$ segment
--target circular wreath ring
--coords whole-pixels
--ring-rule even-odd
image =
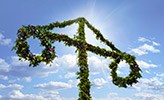
[[[123,53],[117,57],[109,66],[109,67],[111,70],[111,75],[113,80],[112,81],[114,84],[120,87],[125,87],[126,89],[127,85],[131,85],[131,87],[133,83],[137,83],[139,81],[136,79],[141,78],[141,74],[140,73],[141,69],[140,69],[135,61],[135,58],[132,56],[128,54]],[[121,62],[119,61],[123,61],[123,60],[127,61],[125,62],[129,64],[131,70],[129,75],[125,77],[120,77],[118,76],[116,70],[117,72],[118,64]]]
[[[30,66],[36,66],[41,62],[45,62],[47,63],[52,62],[55,57],[56,57],[55,52],[55,47],[51,45],[52,43],[52,41],[47,37],[45,36],[50,33],[49,32],[42,28],[38,26],[37,28],[37,26],[35,27],[30,25],[28,26],[24,26],[20,29],[18,31],[18,38],[17,38],[15,47],[12,49],[15,49],[17,54],[19,55],[17,56],[24,58],[26,60],[30,61]],[[27,39],[31,37],[32,36],[34,38],[38,38],[40,40],[40,44],[41,46],[45,46],[45,47],[42,52],[42,54],[38,55],[33,54],[29,49],[30,46],[28,45],[27,40]]]

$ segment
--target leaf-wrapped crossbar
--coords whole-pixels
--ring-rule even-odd
[[[78,54],[78,64],[80,68],[80,72],[77,72],[78,76],[78,79],[80,79],[79,88],[80,91],[79,96],[79,100],[88,100],[91,98],[89,93],[90,91],[90,83],[88,78],[89,74],[89,71],[87,61],[87,51],[89,51],[106,58],[109,57],[112,59],[114,59],[112,63],[108,65],[111,70],[111,74],[113,81],[114,84],[120,87],[127,87],[127,85],[132,85],[133,83],[137,83],[138,78],[141,78],[141,73],[140,75],[141,70],[135,60],[135,57],[124,52],[122,52],[118,49],[113,44],[103,37],[103,36],[99,30],[98,30],[93,26],[84,18],[80,18],[82,17],[76,19],[72,20],[65,21],[60,23],[61,22],[50,23],[49,25],[37,26],[27,25],[29,26],[24,26],[18,30],[18,38],[17,38],[15,46],[12,48],[17,51],[16,52],[18,56],[27,60],[30,62],[30,66],[36,66],[40,63],[42,62],[46,62],[47,64],[53,61],[56,56],[55,47],[51,45],[56,41],[60,42],[64,42],[66,46],[73,46],[77,48]],[[84,28],[85,30],[85,24],[96,36],[96,38],[111,48],[111,50],[107,50],[98,46],[94,46],[86,42]],[[79,24],[78,31],[74,38],[71,38],[65,34],[62,34],[50,32],[55,28],[63,28],[70,25],[74,24],[75,23]],[[43,51],[42,50],[42,54],[38,55],[33,54],[29,49],[29,44],[28,46],[27,39],[31,37],[40,39],[40,45],[45,47]],[[119,77],[116,72],[118,67],[118,64],[124,60],[129,64],[130,68],[130,74],[126,77]]]

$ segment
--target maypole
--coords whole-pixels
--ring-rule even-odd
[[[78,85],[79,89],[79,96],[78,100],[91,100],[90,90],[91,84],[89,80],[89,75],[88,60],[87,51],[89,51],[98,55],[102,56],[106,58],[109,57],[112,59],[114,59],[112,63],[108,65],[111,70],[112,82],[117,86],[126,88],[129,85],[131,85],[138,82],[138,79],[142,77],[140,73],[142,71],[141,70],[135,60],[135,57],[131,55],[124,52],[122,52],[117,48],[113,44],[103,37],[103,36],[99,30],[98,30],[93,26],[84,18],[81,17],[76,19],[72,20],[65,21],[60,23],[61,22],[50,23],[49,25],[37,26],[27,25],[29,26],[24,26],[18,30],[18,36],[15,42],[15,47],[14,45],[13,50],[16,50],[16,52],[19,57],[29,61],[30,62],[29,66],[31,66],[35,67],[39,65],[39,63],[44,62],[47,64],[53,61],[56,56],[55,48],[56,47],[51,45],[56,41],[60,42],[64,42],[66,46],[73,46],[77,48],[76,52],[78,53],[78,60],[79,72],[77,72],[78,77],[76,78],[80,80],[80,82]],[[98,46],[94,46],[86,42],[85,33],[85,26],[87,26],[96,36],[96,38],[111,48],[111,50],[107,50]],[[55,28],[63,28],[72,24],[76,23],[79,25],[77,33],[73,39],[69,37],[65,34],[51,33],[53,32],[49,31]],[[31,37],[40,39],[40,45],[45,47],[43,51],[42,50],[42,54],[38,55],[33,54],[29,49],[29,44],[28,46],[27,39]],[[116,72],[118,68],[118,64],[124,60],[129,64],[131,70],[128,76],[124,77],[122,77],[118,76]]]

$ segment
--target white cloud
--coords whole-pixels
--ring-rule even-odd
[[[97,75],[101,73],[99,72],[92,72],[89,74],[93,75]]]
[[[0,45],[9,45],[11,43],[11,39],[5,38],[5,37],[1,32],[0,34]]]
[[[46,77],[50,74],[57,73],[59,69],[60,70],[64,70],[69,72],[63,77],[68,78],[75,77],[76,75],[75,73],[77,72],[79,67],[77,65],[77,55],[68,54],[66,55],[61,56],[63,57],[56,58],[52,64],[52,66],[47,65],[43,63],[36,67],[29,67],[29,61],[26,61],[22,59],[22,61],[20,61],[18,56],[12,56],[9,64],[8,64],[4,61],[6,60],[0,59],[0,72],[1,72],[3,76],[14,76],[17,78],[11,80],[9,79],[11,84],[12,83],[18,81],[30,82],[31,81],[31,77],[35,76],[40,77]],[[102,59],[95,56],[89,56],[88,58],[89,68],[91,73],[96,73],[96,74],[102,71],[105,75],[105,71],[107,71],[109,72],[108,64],[110,63],[109,59]],[[107,68],[108,70],[106,70]],[[7,67],[4,67],[5,66]]]
[[[142,82],[148,84],[159,85],[163,85],[163,81],[162,83],[157,77],[152,77],[154,78],[146,79],[141,79]]]
[[[111,100],[133,100],[131,98],[127,97],[122,97],[120,96],[116,93],[109,93],[108,96],[108,100],[111,98],[113,99]]]
[[[46,90],[48,91],[43,91],[40,93],[39,94],[39,95],[44,97],[45,99],[46,100],[62,100],[60,94],[59,96],[59,92],[52,90],[53,91],[49,90]]]
[[[21,79],[21,81],[26,82],[31,82],[32,78],[30,77],[25,77]]]
[[[121,96],[116,93],[110,93],[105,97],[101,98],[97,98],[93,97],[93,100],[163,100],[164,98],[164,96],[159,94],[155,94],[145,93],[140,92],[142,93],[137,93],[132,96],[134,97],[123,97]]]
[[[144,55],[149,53],[147,52],[157,53],[161,52],[159,51],[161,50],[157,49],[152,45],[145,44],[143,45],[133,49],[131,49],[131,52],[138,54],[139,56]]]
[[[18,56],[11,56],[11,65],[14,66],[28,66],[29,65],[29,61],[25,61],[25,60],[20,61]]]
[[[164,73],[160,73],[162,74],[157,74],[157,76],[164,78]]]
[[[124,59],[123,61],[122,61],[119,63],[119,67],[124,68],[129,66]]]
[[[77,98],[73,97],[70,98],[66,97],[62,97],[62,100],[77,100]]]
[[[73,72],[78,71],[77,62],[77,55],[68,54],[66,55],[61,56],[63,57],[57,58],[55,59],[54,64],[57,64],[59,67],[59,69],[68,71]]]
[[[69,72],[63,76],[65,77],[63,78],[71,78],[76,77],[76,76],[75,72]]]
[[[14,90],[7,95],[2,97],[2,100],[49,100],[51,99],[47,99],[40,95],[32,94],[24,94],[20,91],[18,90]]]
[[[142,93],[141,93],[134,94],[135,97],[141,100],[164,100],[164,96],[156,94]]]
[[[6,85],[0,84],[0,89],[22,89],[24,86],[17,84],[12,84]]]
[[[93,97],[93,100],[134,100],[129,97],[124,97],[120,96],[116,93],[110,93],[108,94],[106,95],[108,96],[101,98],[97,98]]]
[[[24,82],[31,82],[32,80],[32,78],[30,77],[26,77],[18,78],[18,77],[15,79],[7,81],[10,83],[19,82],[17,81]]]
[[[54,91],[43,91],[37,94],[25,94],[18,90],[14,90],[12,91],[6,95],[0,95],[0,100],[62,100],[58,92]]]
[[[158,67],[158,65],[148,63],[144,61],[141,60],[136,62],[139,64],[140,68],[145,69]]]
[[[143,45],[136,48],[130,50],[130,52],[132,52],[140,56],[143,55],[148,54],[150,52],[155,53],[159,53],[160,51],[160,50],[155,48],[155,46],[160,46],[160,43],[158,43],[149,39],[147,39],[143,37],[139,37],[138,40],[139,42],[143,42],[146,44],[143,44]],[[148,42],[150,44],[147,44]],[[146,41],[147,43],[145,43]]]
[[[126,75],[130,75],[129,74],[130,69],[128,64],[124,61],[121,61],[118,65],[118,67],[117,74],[123,77],[128,76]],[[147,69],[154,68],[158,67],[158,65],[146,62],[142,60],[137,60],[137,62],[140,68],[143,69]],[[147,70],[145,70],[147,74],[148,72],[149,74],[151,73]]]
[[[55,59],[54,63],[55,63],[59,66],[58,68],[62,70],[62,69],[72,73],[75,72],[77,72],[79,67],[77,66],[78,58],[77,60],[77,55],[68,54],[66,55],[61,56],[63,57],[57,58]],[[97,72],[100,72],[104,70],[109,69],[108,66],[108,65],[110,62],[110,60],[108,59],[102,58],[96,57],[98,56],[88,55],[88,63],[90,72],[95,74],[96,73],[97,75]]]
[[[141,78],[138,83],[132,86],[132,88],[133,88],[139,91],[149,91],[150,92],[151,91],[164,93],[163,90],[164,92],[164,81],[159,79],[158,77],[154,77],[152,78],[148,78],[150,79],[145,78]]]
[[[128,63],[127,64],[125,60],[124,60],[122,61],[118,64],[118,70],[116,71],[117,73],[120,77],[124,77],[128,76],[130,71],[130,67]]]
[[[93,79],[92,84],[94,86],[100,88],[104,86],[107,82],[108,81],[106,81],[102,78],[95,78],[97,79]]]
[[[149,51],[153,53],[157,53],[161,51],[152,46],[147,44],[142,45],[144,46],[139,47],[139,49],[145,51]]]
[[[78,83],[79,85],[80,80],[78,79],[74,80],[70,79],[72,80],[68,80],[68,85],[69,83],[72,87],[76,87],[77,88]]]
[[[149,53],[146,51],[141,50],[140,47],[138,48],[133,49],[130,51],[139,55],[139,56],[144,55]]]
[[[109,67],[108,67],[112,60],[113,59],[108,58],[100,57],[97,55],[88,53],[88,65],[90,73],[90,75],[100,75],[100,72],[102,76],[103,75],[105,80],[107,80],[109,79],[105,76],[110,76],[110,71]]]
[[[8,72],[10,70],[9,66],[10,68],[9,64],[5,62],[5,60],[0,58],[0,73],[3,74],[3,72]]]
[[[89,64],[91,68],[93,68],[93,72],[94,71],[99,71],[102,69],[100,68],[106,67],[107,69],[108,65],[107,65],[110,61],[109,60],[101,58],[101,59],[95,56],[89,56],[88,59]],[[92,70],[92,69],[91,69],[91,70]]]
[[[0,80],[8,80],[8,76],[0,75]]]
[[[34,67],[29,67],[29,62],[27,61],[23,61],[25,60],[21,61],[20,62],[19,57],[15,56],[12,56],[11,59],[10,71],[7,73],[6,73],[7,75],[16,76],[22,78],[22,77],[26,78],[26,79],[22,79],[25,80],[27,80],[27,78],[28,77],[37,76],[42,77],[46,77],[50,74],[55,73],[58,71],[57,65],[56,67],[54,63],[50,68],[50,66],[43,63],[40,64],[40,66]],[[28,79],[30,80],[29,77]]]
[[[35,85],[34,88],[36,88],[46,90],[58,90],[71,88],[71,85],[67,83],[61,82],[55,82],[51,81],[47,83],[43,83]]]

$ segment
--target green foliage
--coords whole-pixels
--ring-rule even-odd
[[[89,100],[91,99],[90,92],[90,84],[91,86],[88,76],[89,78],[89,70],[87,62],[88,62],[87,51],[89,51],[106,58],[109,57],[114,60],[110,65],[109,63],[109,67],[111,70],[111,75],[113,79],[114,80],[112,80],[114,84],[120,87],[127,87],[127,85],[131,85],[138,82],[138,78],[141,78],[141,73],[140,75],[141,70],[135,60],[135,57],[128,54],[124,52],[122,52],[118,49],[113,44],[103,37],[103,36],[100,32],[100,31],[95,28],[84,18],[76,18],[78,19],[65,21],[61,23],[57,22],[49,24],[50,25],[37,26],[27,25],[29,26],[24,26],[18,30],[18,38],[17,38],[15,46],[14,45],[13,50],[16,50],[17,55],[21,58],[23,58],[26,60],[30,61],[30,66],[36,67],[38,64],[42,62],[46,62],[47,64],[53,61],[56,56],[55,47],[50,44],[52,44],[57,41],[59,42],[63,41],[64,42],[66,46],[74,46],[77,48],[76,52],[78,52],[78,65],[80,70],[77,73],[78,77],[76,78],[80,80],[80,83],[78,84],[80,92],[79,93],[79,100]],[[94,46],[86,42],[84,28],[85,30],[85,25],[90,29],[96,34],[96,38],[111,48],[111,51],[105,49],[98,46]],[[53,33],[49,31],[55,28],[63,28],[72,24],[75,23],[79,24],[78,32],[77,35],[75,35],[73,39],[69,37],[65,34],[63,34]],[[40,41],[40,45],[45,47],[41,54],[39,55],[32,54],[30,50],[29,51],[29,46],[26,40],[32,36],[34,38],[38,38]],[[118,67],[118,64],[124,60],[129,64],[131,70],[129,75],[126,77],[119,77],[116,72]]]

